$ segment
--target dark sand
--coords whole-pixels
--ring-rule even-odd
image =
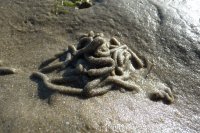
[[[18,69],[18,73],[13,75],[0,76],[0,132],[4,133],[13,132],[11,133],[44,132],[121,132],[138,132],[169,133],[173,132],[180,133],[197,133],[200,129],[200,70],[200,13],[197,9],[200,4],[194,2],[193,8],[189,8],[194,0],[190,2],[181,1],[173,2],[160,0],[160,4],[148,1],[138,0],[105,0],[101,3],[96,3],[94,7],[80,10],[69,9],[69,14],[55,16],[52,12],[54,0],[39,0],[35,1],[29,0],[0,0],[0,60],[2,60],[4,66],[11,67]],[[141,81],[136,81],[142,87],[148,89],[153,81],[158,81],[166,84],[172,88],[176,98],[174,103],[170,105],[163,104],[162,102],[154,102],[148,99],[144,93],[134,94],[130,92],[122,93],[118,91],[112,91],[102,96],[88,99],[54,93],[44,88],[39,80],[33,80],[29,78],[33,71],[37,71],[40,63],[62,50],[66,48],[68,44],[76,44],[78,40],[78,36],[91,30],[98,32],[103,32],[106,37],[116,36],[120,41],[125,43],[132,49],[134,49],[156,64],[148,78],[148,83],[143,87]]]

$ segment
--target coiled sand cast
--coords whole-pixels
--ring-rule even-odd
[[[91,32],[87,35],[83,35],[79,40],[77,46],[69,45],[67,50],[56,55],[53,58],[49,59],[42,64],[39,72],[34,72],[32,76],[42,79],[45,86],[49,89],[57,91],[61,93],[77,95],[81,95],[85,97],[91,97],[104,94],[113,89],[120,89],[122,88],[129,91],[133,91],[140,92],[140,87],[131,81],[130,73],[132,72],[146,67],[145,61],[140,58],[130,49],[126,45],[122,44],[114,37],[107,41],[103,38],[103,34],[94,34],[94,32]],[[157,93],[153,95],[157,98],[164,99],[171,103],[173,101],[173,97],[171,92]],[[54,78],[50,78],[47,74],[52,72],[55,71],[62,73],[61,77]],[[79,87],[68,87],[71,85]],[[57,63],[53,63],[57,61]]]
[[[3,61],[0,60],[0,76],[3,76],[11,74],[15,74],[17,72],[15,68],[5,67],[3,65]]]

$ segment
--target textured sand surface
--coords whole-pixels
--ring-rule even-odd
[[[79,10],[69,9],[69,13],[57,16],[51,13],[54,4],[54,0],[40,0],[36,1],[28,0],[0,0],[0,60],[2,60],[4,66],[18,69],[18,73],[13,75],[0,76],[0,132],[27,132],[110,132],[149,132],[158,133],[162,132],[167,133],[175,132],[180,133],[197,133],[200,129],[200,36],[200,14],[198,1],[193,0],[189,1],[179,0],[175,2],[168,0],[160,0],[156,4],[155,0],[105,0],[96,4],[90,8]],[[37,71],[40,64],[45,60],[54,55],[63,49],[69,44],[76,44],[79,36],[92,30],[98,32],[103,32],[107,37],[116,36],[120,41],[125,43],[132,49],[134,49],[156,64],[149,76],[150,79],[154,79],[166,84],[172,88],[176,98],[174,103],[170,105],[163,104],[162,102],[154,102],[149,100],[143,93],[133,94],[130,92],[122,93],[118,91],[112,91],[102,96],[87,99],[54,93],[44,88],[39,80],[31,79],[30,76],[33,71]]]

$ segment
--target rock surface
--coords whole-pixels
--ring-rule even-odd
[[[167,0],[105,0],[97,2],[90,8],[78,10],[70,9],[68,13],[64,15],[55,15],[51,12],[54,7],[54,0],[37,1],[25,0],[0,0],[0,60],[4,61],[5,66],[16,68],[21,70],[17,74],[11,75],[0,76],[0,132],[110,132],[159,132],[195,133],[200,130],[200,36],[200,9],[198,0],[179,0],[175,1]],[[153,69],[148,78],[149,80],[153,79],[168,85],[172,88],[176,98],[174,103],[170,105],[166,105],[161,102],[154,102],[149,100],[144,93],[133,94],[130,92],[122,93],[118,91],[112,91],[102,96],[87,99],[54,93],[38,85],[38,82],[30,78],[31,73],[37,70],[39,65],[43,61],[54,55],[71,44],[77,44],[78,36],[91,30],[98,32],[102,32],[109,37],[114,36],[126,44],[133,50],[137,50],[155,64]]]

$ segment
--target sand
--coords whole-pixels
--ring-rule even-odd
[[[40,1],[20,0],[0,0],[0,58],[3,62],[3,66],[14,68],[18,70],[17,74],[0,76],[0,132],[4,133],[11,132],[17,133],[38,132],[134,132],[173,132],[182,133],[187,132],[194,133],[200,131],[200,101],[199,96],[200,82],[200,32],[199,16],[191,16],[191,12],[198,14],[200,12],[195,8],[189,8],[191,3],[182,1],[176,2],[170,2],[162,0],[158,4],[152,1],[132,0],[105,0],[100,2],[96,2],[95,5],[89,8],[80,10],[70,9],[67,14],[56,15],[52,13],[54,2],[53,0]],[[133,50],[137,50],[155,64],[148,78],[165,84],[171,87],[175,96],[175,102],[170,105],[152,101],[143,93],[134,94],[130,92],[111,91],[102,96],[85,99],[53,92],[42,86],[42,81],[30,78],[31,73],[38,70],[39,64],[64,49],[70,44],[76,44],[80,35],[92,31],[104,33],[107,38],[114,36]],[[136,81],[139,85],[141,81]],[[148,89],[148,86],[143,87]]]

